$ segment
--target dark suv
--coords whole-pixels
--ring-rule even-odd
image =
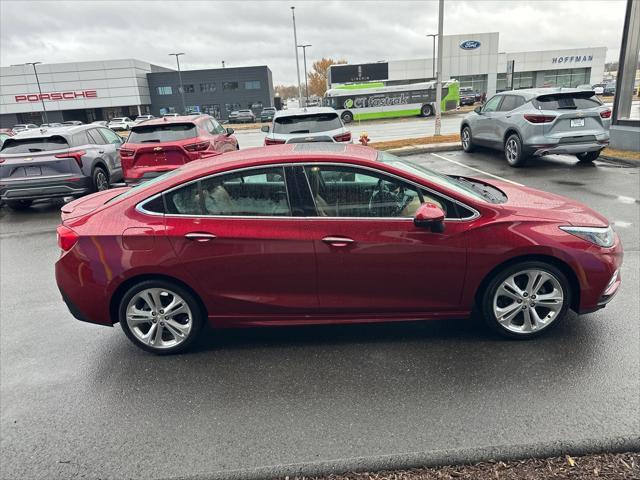
[[[111,182],[116,182],[122,180],[122,170],[118,151],[122,142],[121,137],[109,129],[93,125],[82,125],[47,129],[29,129],[5,140],[0,151],[0,199],[13,209],[24,209],[29,207],[34,200],[73,196],[77,197],[90,192],[105,190],[109,188]]]

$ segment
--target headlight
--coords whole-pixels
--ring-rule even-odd
[[[615,235],[611,226],[605,227],[599,227],[561,226],[559,228],[566,232],[571,234],[596,245],[607,248],[612,247],[615,240]]]

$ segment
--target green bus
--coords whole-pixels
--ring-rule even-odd
[[[432,116],[435,112],[436,82],[422,82],[412,84],[389,86],[380,83],[345,85],[327,90],[323,101],[324,105],[334,108],[346,124],[354,120],[362,120],[411,116]],[[460,103],[459,84],[457,80],[443,81],[441,110],[446,111],[456,109]]]

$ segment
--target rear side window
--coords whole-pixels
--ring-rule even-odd
[[[54,136],[52,137],[24,139],[18,139],[10,138],[6,140],[2,147],[1,151],[8,154],[31,153],[46,151],[54,151],[68,148],[68,144],[64,137],[58,136]]]
[[[99,131],[105,139],[106,139],[107,143],[118,145],[122,143],[123,143],[122,136],[121,138],[118,134],[111,130],[106,128],[100,128]]]
[[[597,107],[603,104],[595,96],[591,96],[577,92],[576,94],[546,95],[540,97],[534,100],[534,105],[538,108],[544,110],[579,109],[585,109]]]
[[[177,141],[197,137],[195,124],[191,123],[180,123],[176,124],[172,123],[165,125],[140,125],[132,129],[127,142],[130,143],[156,143]]]
[[[505,95],[501,105],[500,105],[499,111],[511,111],[525,104],[524,98],[516,95]]]
[[[82,131],[77,133],[72,136],[72,142],[74,146],[80,146],[87,145],[92,143],[94,143],[90,141],[86,131]]]
[[[311,133],[315,133],[338,129],[342,128],[342,124],[336,112],[317,115],[302,115],[281,117],[274,120],[274,133],[287,134],[294,134],[298,133],[302,134]]]
[[[87,135],[88,135],[90,139],[92,144],[100,145],[106,143],[102,136],[99,134],[97,130],[94,129],[92,130],[87,131]]]

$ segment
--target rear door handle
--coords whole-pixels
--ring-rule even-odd
[[[356,242],[352,239],[347,237],[327,236],[322,239],[323,242],[332,246],[337,247],[345,247]]]
[[[210,233],[200,232],[192,232],[185,234],[184,237],[189,240],[195,241],[200,243],[207,242],[208,242],[216,238],[216,235]]]

